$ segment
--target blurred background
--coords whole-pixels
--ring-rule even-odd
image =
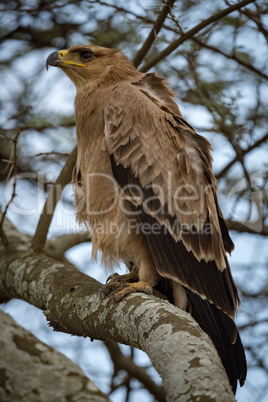
[[[268,127],[267,122],[268,80],[268,4],[265,0],[255,2],[220,19],[213,21],[181,44],[172,54],[162,60],[151,69],[167,79],[184,116],[195,129],[213,144],[214,173],[218,179],[220,204],[228,223],[235,246],[230,262],[242,303],[236,320],[247,354],[249,368],[247,382],[237,393],[237,401],[242,402],[268,401],[268,286],[267,153]],[[163,5],[162,1],[143,0],[113,1],[86,0],[82,1],[10,0],[0,4],[0,191],[0,203],[3,211],[11,199],[6,215],[21,232],[33,235],[48,192],[76,143],[73,107],[75,87],[59,69],[45,70],[45,60],[51,52],[79,44],[94,44],[121,49],[132,60],[148,35]],[[49,328],[41,311],[21,301],[14,300],[1,307],[14,317],[17,322],[34,333],[39,339],[60,351],[75,361],[103,392],[110,394],[111,401],[151,401],[155,400],[143,383],[125,370],[118,369],[111,349],[111,345],[54,332]],[[77,245],[66,252],[65,256],[82,271],[104,283],[109,272],[99,262],[91,262],[91,243],[82,235],[86,228],[76,225],[73,203],[73,192],[71,182],[65,189],[57,206],[49,232],[49,240],[65,235],[77,235]],[[143,67],[170,44],[204,20],[230,5],[228,1],[177,0],[163,27],[143,63]],[[120,350],[139,367],[146,367],[148,373],[157,384],[162,383],[144,352],[120,344]],[[16,176],[16,197],[12,196]],[[121,274],[126,271],[122,265]]]

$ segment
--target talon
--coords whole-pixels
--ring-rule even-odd
[[[108,277],[106,283],[100,290],[101,296],[104,297],[109,294],[110,302],[118,302],[122,300],[126,296],[132,293],[141,292],[145,293],[149,295],[154,295],[159,298],[166,299],[162,294],[154,289],[151,284],[144,281],[139,281],[138,274],[138,267],[134,266],[129,274],[122,275],[118,275],[116,272]]]
[[[106,283],[108,285],[116,283],[120,283],[124,285],[127,283],[132,282],[138,282],[139,280],[138,273],[138,269],[135,267],[134,266],[128,274],[120,275],[116,273],[115,273],[111,275],[107,278]]]
[[[107,284],[110,282],[112,282],[116,280],[116,278],[120,277],[120,275],[116,273],[115,273],[111,275],[107,278],[106,283]]]
[[[121,286],[123,285],[118,282],[111,282],[103,286],[100,290],[101,296],[103,296],[103,297],[111,293],[112,292],[117,290]]]

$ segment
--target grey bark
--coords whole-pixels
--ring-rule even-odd
[[[7,221],[5,228],[6,233],[14,247],[12,253],[8,252],[0,245],[0,253],[5,254],[0,263],[0,297],[3,301],[15,297],[26,301],[43,310],[48,320],[55,330],[79,336],[102,340],[110,340],[134,346],[146,352],[162,378],[169,401],[235,401],[228,379],[219,357],[211,341],[189,314],[185,313],[169,303],[144,294],[131,294],[119,303],[110,303],[108,297],[102,298],[99,291],[102,284],[80,272],[72,266],[54,260],[41,253],[37,253],[30,250],[30,239],[20,233]]]
[[[79,367],[63,355],[41,342],[29,332],[18,325],[11,317],[0,310],[0,402],[48,402],[70,401],[75,402],[106,402],[109,400],[85,375]]]

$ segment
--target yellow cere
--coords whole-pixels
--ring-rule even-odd
[[[86,67],[86,65],[81,63],[78,63],[74,61],[68,60],[64,60],[64,59],[66,56],[68,52],[68,50],[60,50],[58,51],[59,57],[62,61],[62,62],[61,66],[74,65],[82,67]]]

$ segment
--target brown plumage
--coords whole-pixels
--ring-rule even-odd
[[[141,74],[119,50],[93,46],[74,46],[67,50],[51,53],[46,64],[60,67],[76,86],[75,113],[77,133],[78,156],[73,179],[78,220],[89,225],[92,232],[93,256],[101,249],[104,262],[112,266],[123,260],[129,268],[134,266],[138,273],[139,282],[135,289],[157,289],[166,295],[172,303],[191,313],[201,326],[211,337],[221,357],[235,393],[237,380],[243,385],[246,374],[246,364],[244,352],[237,329],[233,321],[239,300],[226,255],[232,251],[233,244],[217,201],[217,185],[212,171],[209,141],[201,136],[184,120],[174,99],[174,95],[163,79],[154,74]],[[127,283],[121,294],[129,293]]]

